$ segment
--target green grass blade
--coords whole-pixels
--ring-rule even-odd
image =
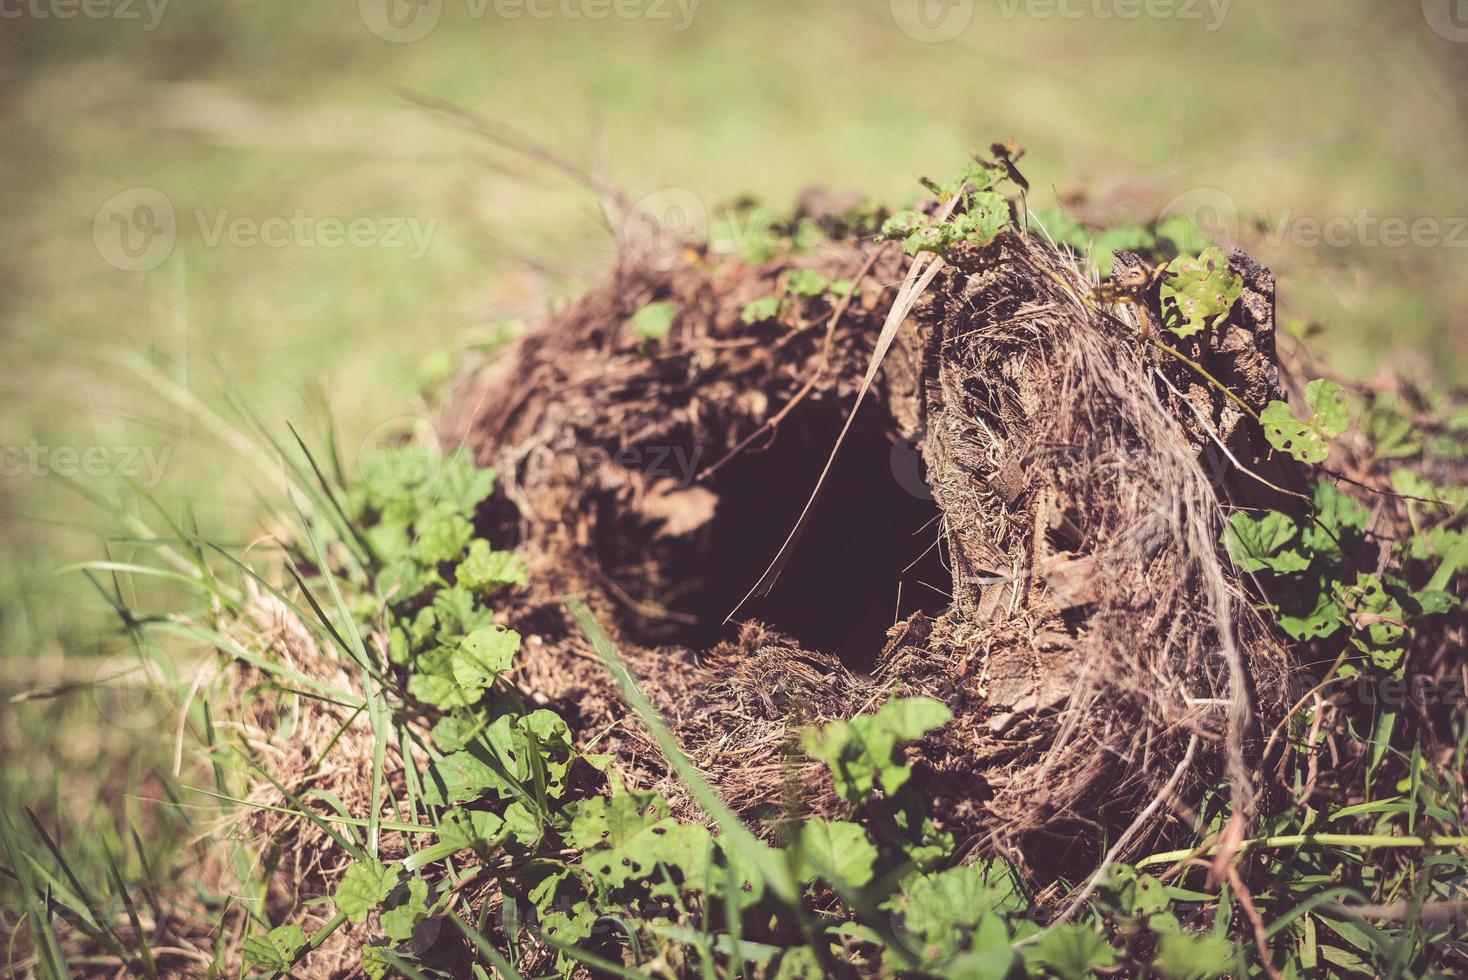
[[[696,800],[752,865],[759,870],[778,897],[792,906],[798,903],[798,888],[790,869],[773,855],[744,825],[687,757],[657,711],[640,691],[614,645],[580,598],[569,597],[567,604],[576,622],[608,667],[627,701],[647,727],[667,759]]]

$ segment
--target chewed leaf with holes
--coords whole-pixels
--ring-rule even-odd
[[[396,885],[397,877],[396,872],[371,859],[357,862],[348,868],[333,894],[333,902],[339,910],[355,923],[364,921],[368,912],[380,906]]]
[[[1234,304],[1242,295],[1242,279],[1230,271],[1228,257],[1217,246],[1204,249],[1197,257],[1183,255],[1172,261],[1160,290],[1165,324],[1178,336],[1186,338],[1224,322]]]
[[[1295,417],[1287,404],[1281,401],[1272,401],[1259,416],[1269,443],[1276,449],[1286,452],[1301,462],[1312,464],[1323,463],[1329,454],[1328,440],[1339,436],[1347,428],[1349,413],[1345,393],[1338,384],[1318,378],[1306,386],[1306,401],[1311,413],[1303,423]]]
[[[673,875],[676,881],[700,888],[708,881],[709,865],[713,852],[713,842],[709,831],[701,825],[680,823],[671,819],[663,819],[628,838],[621,846],[595,852],[584,859],[584,865],[601,888],[617,889],[632,881],[648,880],[652,882],[652,895],[676,895],[676,889],[667,882],[668,875]]]
[[[1410,634],[1405,622],[1406,615],[1400,602],[1386,590],[1381,579],[1373,575],[1358,573],[1355,587],[1347,592],[1345,599],[1351,610],[1351,622],[1356,627],[1351,636],[1351,643],[1369,656],[1375,666],[1383,670],[1394,670],[1402,659]]]
[[[618,847],[631,837],[668,816],[669,807],[660,794],[650,791],[623,791],[615,794],[609,799],[597,797],[576,804],[570,840],[573,845],[583,850],[590,850],[597,847]]]
[[[290,924],[277,927],[262,936],[252,936],[242,944],[242,954],[248,964],[267,970],[282,972],[289,970],[295,959],[308,946],[307,938],[299,925]]]

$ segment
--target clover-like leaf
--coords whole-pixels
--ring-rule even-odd
[[[1242,296],[1243,280],[1230,270],[1228,258],[1219,247],[1210,246],[1196,256],[1181,255],[1169,264],[1167,277],[1159,288],[1166,326],[1180,337],[1186,338],[1224,322],[1234,304]]]
[[[660,341],[667,337],[677,314],[676,308],[668,302],[654,302],[643,307],[634,314],[629,322],[634,333],[645,340]]]
[[[309,943],[300,925],[290,924],[276,927],[265,934],[248,938],[242,945],[241,951],[246,963],[259,968],[284,973],[289,970],[297,957]]]
[[[368,859],[356,862],[349,867],[333,893],[333,903],[351,922],[358,923],[364,921],[369,911],[379,907],[395,887],[397,880],[396,873],[376,860]]]
[[[1311,414],[1303,423],[1296,418],[1286,403],[1277,400],[1270,403],[1259,416],[1268,441],[1274,448],[1288,453],[1301,462],[1312,464],[1323,463],[1329,454],[1328,440],[1340,435],[1348,425],[1349,412],[1344,391],[1338,384],[1318,378],[1307,385],[1306,400]]]

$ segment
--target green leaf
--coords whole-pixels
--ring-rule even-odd
[[[1155,231],[1158,239],[1165,239],[1171,243],[1175,252],[1182,254],[1199,254],[1213,244],[1213,240],[1201,231],[1188,214],[1176,213],[1157,223]]]
[[[876,713],[833,723],[820,730],[804,732],[801,743],[811,757],[826,763],[831,770],[839,793],[849,802],[858,804],[866,801],[877,786],[889,795],[895,793],[911,774],[899,745],[946,723],[952,714],[942,703],[925,698],[892,699]]]
[[[828,282],[826,278],[818,272],[812,269],[802,269],[792,274],[789,279],[787,287],[790,292],[795,295],[808,298],[814,298],[823,295],[827,288]]]
[[[807,878],[822,877],[859,888],[871,880],[878,852],[860,825],[848,822],[811,819],[801,829],[801,840],[805,861],[803,873]]]
[[[361,970],[372,980],[382,980],[387,974],[391,966],[385,956],[385,947],[374,945],[363,945],[361,949]]]
[[[1304,570],[1310,566],[1310,560],[1298,551],[1287,547],[1296,537],[1299,528],[1290,517],[1280,512],[1270,511],[1258,517],[1241,511],[1232,515],[1224,533],[1224,543],[1230,555],[1242,571],[1251,572],[1268,570],[1283,574]]]
[[[484,595],[508,586],[526,586],[529,582],[527,569],[522,559],[511,552],[493,550],[489,542],[482,539],[476,539],[470,543],[467,556],[457,567],[455,574],[455,583],[460,588]]]
[[[822,980],[826,975],[814,950],[809,947],[803,946],[788,949],[782,954],[774,976],[774,980]]]
[[[1083,232],[1082,253],[1089,248],[1092,261],[1102,275],[1111,275],[1114,263],[1114,256],[1117,251],[1148,252],[1156,247],[1156,237],[1145,228],[1132,226],[1103,229],[1092,237]]]
[[[487,499],[492,492],[497,479],[497,472],[491,468],[481,468],[476,465],[471,451],[465,447],[461,447],[445,457],[432,485],[432,500],[437,507],[445,508],[466,518],[472,517],[480,503]]]
[[[479,691],[461,686],[454,678],[436,673],[429,673],[421,670],[410,675],[407,687],[408,693],[419,701],[436,707],[442,710],[453,710],[474,704],[479,698]]]
[[[745,305],[742,311],[741,319],[744,324],[750,325],[775,319],[778,315],[780,307],[780,299],[775,296],[769,296],[751,302]]]
[[[570,841],[573,846],[585,851],[604,846],[617,847],[636,834],[668,816],[668,806],[659,793],[651,791],[622,791],[614,794],[610,800],[598,796],[574,805]]]
[[[1181,255],[1168,265],[1168,274],[1160,289],[1160,296],[1168,328],[1181,337],[1186,338],[1225,321],[1234,304],[1242,295],[1243,280],[1231,272],[1227,256],[1217,246],[1209,246],[1197,256]]]
[[[412,547],[412,556],[425,565],[433,565],[460,558],[473,534],[473,527],[467,519],[456,513],[437,512],[415,522],[417,536]]]
[[[398,889],[396,894],[391,897],[397,900],[381,913],[380,922],[383,934],[394,941],[403,942],[411,939],[417,926],[429,916],[429,910],[427,905],[428,883],[421,878],[414,877],[408,881],[405,889]]]
[[[931,731],[942,727],[952,720],[952,711],[941,702],[925,697],[894,698],[886,702],[875,714],[874,723],[889,732],[896,739],[903,742],[915,740]]]
[[[291,924],[276,927],[262,936],[253,936],[243,942],[241,950],[245,961],[249,964],[262,969],[280,972],[289,971],[297,956],[308,946],[308,939],[299,925]]]
[[[349,867],[333,893],[333,903],[351,922],[358,923],[364,921],[369,911],[379,907],[396,885],[397,879],[396,873],[375,860],[357,861]]]
[[[713,843],[709,831],[700,825],[680,823],[671,819],[662,819],[627,838],[621,846],[597,851],[583,859],[583,864],[600,884],[608,888],[619,888],[632,881],[653,880],[652,895],[674,897],[679,889],[669,885],[659,868],[664,868],[677,873],[679,880],[694,889],[701,889],[708,879]]]
[[[471,690],[488,689],[500,675],[509,669],[513,658],[520,646],[521,636],[517,632],[496,626],[477,630],[462,639],[452,661],[453,678],[460,687]]]
[[[518,800],[507,805],[504,816],[506,836],[523,847],[530,848],[536,845],[544,836],[544,825],[540,818],[522,802]]]
[[[630,319],[630,325],[634,333],[645,340],[660,341],[667,337],[677,314],[675,307],[668,302],[654,302],[643,307]]]
[[[1332,382],[1318,378],[1307,385],[1306,399],[1311,415],[1303,422],[1297,420],[1287,404],[1281,401],[1272,401],[1259,416],[1268,440],[1275,449],[1286,452],[1301,462],[1315,464],[1323,462],[1329,455],[1328,441],[1344,432],[1350,419],[1344,389]]]
[[[994,903],[994,896],[978,867],[961,866],[936,873],[910,876],[903,884],[902,892],[886,905],[898,918],[902,931],[919,946],[925,959],[933,959],[956,951],[962,946],[965,936],[988,914]]]
[[[1233,950],[1226,938],[1215,935],[1197,936],[1184,932],[1173,932],[1162,935],[1158,943],[1158,951],[1152,966],[1158,973],[1173,980],[1209,980],[1227,973],[1232,966]]]
[[[1348,590],[1347,599],[1351,605],[1354,622],[1365,622],[1365,628],[1356,628],[1351,635],[1352,644],[1367,654],[1375,665],[1385,671],[1395,670],[1405,653],[1405,647],[1410,635],[1405,623],[1405,613],[1397,599],[1388,593],[1379,577],[1358,572],[1354,588]]]
[[[481,796],[488,789],[499,790],[503,784],[491,767],[469,752],[461,751],[450,754],[432,765],[424,774],[422,793],[424,802],[433,806],[441,806],[473,800]]]
[[[1290,636],[1303,640],[1322,638],[1332,635],[1344,624],[1344,612],[1332,594],[1332,584],[1329,580],[1316,578],[1299,586],[1299,593],[1307,599],[1304,603],[1287,611],[1281,609],[1278,613],[1278,620],[1281,627]]]
[[[1010,976],[1017,956],[1011,944],[1011,938],[1003,918],[997,915],[987,915],[980,921],[971,938],[970,948],[942,964],[941,975],[950,980],[996,980]]]
[[[1030,948],[1035,959],[1052,969],[1065,980],[1081,980],[1090,975],[1093,969],[1112,967],[1115,963],[1115,953],[1108,944],[1091,928],[1074,924],[1062,924],[1048,928]]]

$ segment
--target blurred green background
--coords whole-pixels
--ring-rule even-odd
[[[1468,32],[1460,1],[1044,0],[364,0],[360,2],[0,0],[0,354],[6,366],[1,419],[0,738],[7,798],[64,801],[85,822],[88,806],[117,803],[169,752],[173,721],[122,704],[96,682],[117,658],[116,619],[84,577],[56,570],[102,553],[118,522],[71,490],[65,472],[125,507],[143,508],[125,479],[134,476],[175,516],[189,511],[207,536],[242,546],[254,538],[261,475],[162,393],[171,385],[212,403],[227,373],[271,426],[318,422],[329,405],[347,458],[395,419],[429,414],[421,396],[453,354],[592,282],[613,255],[593,196],[547,168],[515,157],[407,102],[404,91],[449,100],[501,120],[639,196],[678,187],[711,206],[748,193],[783,208],[807,185],[858,189],[894,203],[996,139],[1019,139],[1036,209],[1085,189],[1100,208],[1146,220],[1174,207],[1219,221],[1281,275],[1284,314],[1327,325],[1314,349],[1350,376],[1404,369],[1453,382],[1468,352],[1468,191]],[[60,683],[68,696],[11,703],[13,694]],[[1312,244],[1311,222],[1336,219],[1331,241]]]

